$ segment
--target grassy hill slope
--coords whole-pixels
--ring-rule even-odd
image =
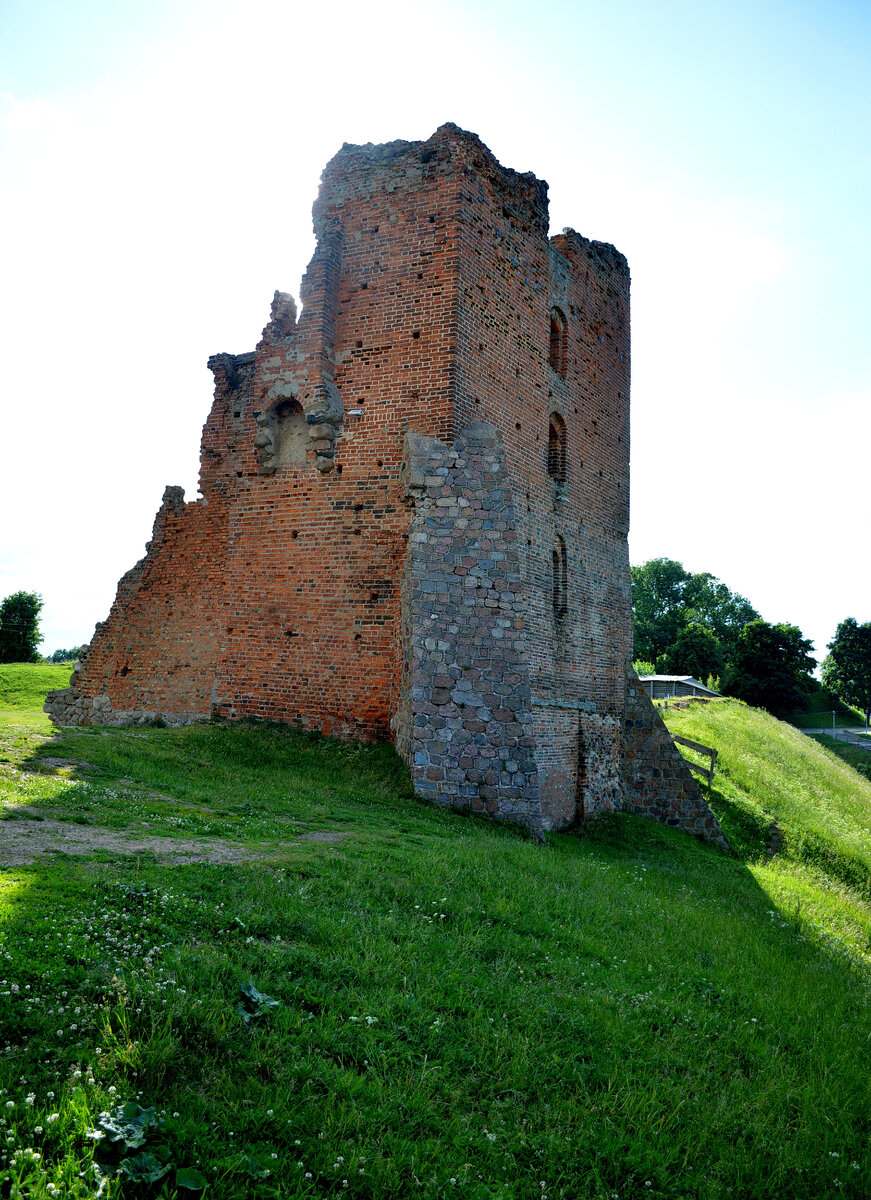
[[[50,743],[18,718],[0,743],[0,940],[0,1084],[7,1102],[7,1158],[0,1163],[0,1195],[185,1196],[198,1178],[221,1198],[288,1196],[560,1198],[864,1196],[871,1192],[868,1067],[871,914],[863,894],[867,825],[856,789],[870,786],[811,743],[790,743],[743,707],[724,705],[703,710],[722,724],[692,731],[696,711],[674,714],[690,736],[722,749],[715,804],[740,855],[730,856],[629,815],[609,818],[539,847],[509,828],[421,805],[410,795],[405,772],[389,748],[347,745],[277,727],[215,724],[184,729],[76,730]],[[831,863],[795,850],[803,835],[825,838],[825,820],[801,824],[812,799],[836,820]],[[53,851],[31,865],[12,862],[28,839]],[[152,1119],[133,1107],[112,1126],[99,1116],[126,1100],[156,1111]],[[126,1119],[128,1136],[138,1120],[144,1146],[110,1141]],[[775,819],[783,830],[783,847],[769,857]],[[852,863],[860,883],[844,882]]]
[[[792,859],[817,866],[828,875],[853,887],[867,899],[871,897],[871,784],[836,753],[789,725],[737,701],[726,700],[692,705],[663,714],[671,731],[719,749],[712,802],[734,847],[748,857],[773,847]]]
[[[48,727],[48,718],[41,713],[47,691],[69,687],[72,670],[72,663],[59,664],[39,663],[35,664],[0,664],[0,715],[24,711],[35,715],[36,723]]]

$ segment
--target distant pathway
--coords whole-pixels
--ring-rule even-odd
[[[834,730],[828,727],[799,730],[809,735],[825,735],[871,753],[871,737],[860,736],[864,733],[864,726],[849,729],[841,728]]]

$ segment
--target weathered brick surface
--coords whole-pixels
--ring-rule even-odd
[[[47,708],[58,722],[187,721],[216,715],[273,718],[350,737],[394,737],[422,795],[491,812],[543,830],[625,806],[674,819],[656,786],[663,751],[626,684],[631,622],[627,545],[629,488],[629,273],[617,250],[569,231],[547,239],[547,184],[502,167],[477,137],[446,124],[426,142],[344,147],[326,167],[313,213],[318,246],[301,285],[301,316],[290,297],[277,292],[263,337],[253,353],[214,355],[215,400],[202,434],[200,498],[185,505],[180,489],[167,489],[146,557],[121,581],[115,602],[70,690],[50,696]],[[672,764],[670,784],[686,792],[687,769]]]

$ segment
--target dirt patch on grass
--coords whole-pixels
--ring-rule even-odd
[[[85,772],[95,770],[94,765],[83,760],[53,756],[46,756],[32,759],[22,767],[22,771],[33,772],[53,771],[59,769],[71,769]]]
[[[42,815],[37,809],[18,809],[14,818],[0,821],[0,866],[7,867],[31,864],[46,856],[58,853],[85,856],[101,851],[126,856],[152,853],[168,864],[216,863],[228,864],[267,858],[276,851],[299,843],[281,843],[280,847],[264,844],[260,850],[219,839],[187,839],[127,833],[98,826],[58,821]],[[341,832],[324,830],[301,835],[301,840],[335,843],[345,835]]]
[[[773,857],[782,851],[785,843],[782,831],[776,821],[771,824],[768,842],[766,849],[769,856]]]

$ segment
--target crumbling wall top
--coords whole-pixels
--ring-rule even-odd
[[[586,238],[570,227],[565,227],[561,233],[550,238],[550,244],[572,262],[580,262],[587,260],[600,270],[624,276],[628,283],[630,276],[628,262],[625,256],[611,244]]]
[[[521,217],[539,227],[546,237],[548,225],[548,184],[530,172],[520,173],[501,165],[490,150],[477,135],[449,122],[439,127],[427,141],[395,141],[383,144],[354,145],[346,142],[324,169],[319,194],[313,208],[314,229],[319,234],[330,221],[334,209],[342,207],[346,202],[384,189],[392,190],[395,184],[390,177],[402,175],[418,180],[421,186],[443,174],[484,178],[502,195],[508,217]]]

